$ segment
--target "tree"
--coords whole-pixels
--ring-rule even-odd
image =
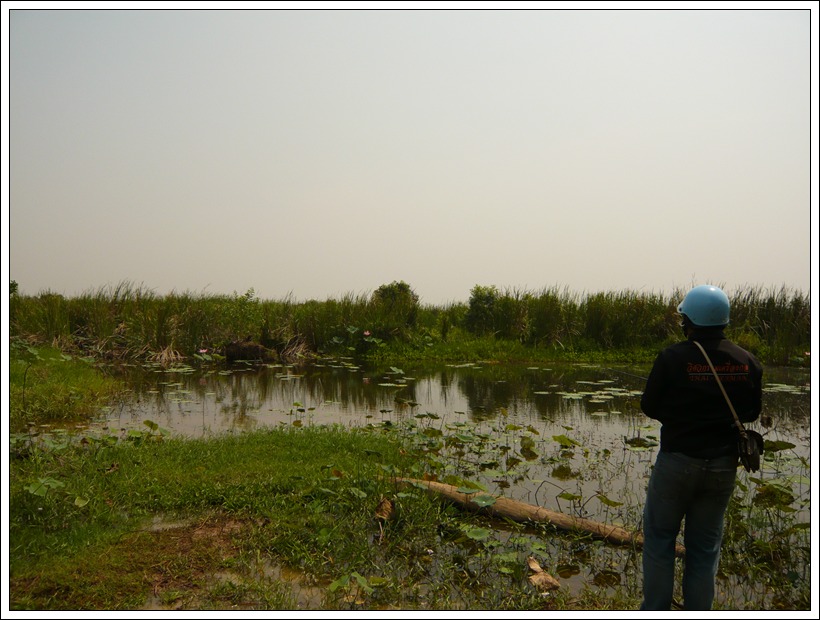
[[[467,312],[465,316],[465,323],[467,330],[476,335],[483,335],[489,333],[494,333],[495,327],[495,311],[499,293],[495,286],[487,286],[475,285],[471,291],[471,295]]]
[[[371,302],[381,310],[383,314],[408,327],[414,326],[417,318],[419,298],[410,285],[403,281],[395,281],[389,284],[382,285],[375,290],[371,297]]]

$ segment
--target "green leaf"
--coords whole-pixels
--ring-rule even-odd
[[[390,580],[386,578],[377,576],[371,576],[369,579],[369,585],[376,587],[381,587],[389,584]]]
[[[368,497],[367,493],[355,487],[351,487],[349,490],[350,493],[356,497],[360,499],[364,499]]]
[[[619,502],[612,500],[601,494],[595,496],[603,503],[608,506],[613,507],[617,507],[623,505],[623,502]]]
[[[525,436],[520,439],[520,444],[522,449],[528,450],[532,450],[535,446],[535,441],[531,437]]]
[[[764,452],[775,452],[784,450],[788,449],[792,449],[796,447],[793,443],[785,441],[779,440],[774,441],[772,440],[764,440]]]
[[[562,499],[573,501],[580,500],[582,497],[579,495],[572,494],[568,492],[564,492],[558,495],[558,497]]]
[[[491,532],[490,529],[467,526],[463,526],[462,531],[470,538],[474,540],[485,540],[490,537]]]
[[[471,501],[482,508],[493,505],[497,502],[496,498],[488,495],[479,495],[471,499]]]
[[[349,583],[349,576],[343,576],[330,584],[328,588],[330,592],[334,592],[341,587],[346,587]]]
[[[360,588],[361,588],[370,595],[373,591],[373,589],[370,585],[367,579],[357,572],[354,571],[350,576],[355,578]]]
[[[63,487],[66,485],[62,482],[51,478],[39,478],[37,482],[31,484],[24,487],[29,493],[39,496],[45,496],[49,490]]]
[[[553,435],[552,439],[557,442],[564,447],[580,446],[580,443],[562,434],[563,435]]]

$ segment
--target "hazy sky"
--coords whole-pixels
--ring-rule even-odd
[[[410,284],[425,304],[465,301],[476,284],[535,291],[556,286],[578,292],[634,290],[666,292],[700,283],[809,290],[816,195],[812,196],[812,120],[817,125],[811,28],[817,29],[817,2],[771,4],[790,10],[209,10],[33,10],[39,3],[11,3],[4,7],[9,141],[7,200],[9,276],[29,295],[46,290],[72,295],[126,282],[158,292],[243,293],[252,287],[260,298],[321,299],[369,292],[400,279]]]

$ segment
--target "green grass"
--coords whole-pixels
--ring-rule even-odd
[[[155,595],[187,608],[232,608],[238,600],[244,608],[294,608],[294,594],[283,591],[281,582],[264,578],[265,566],[286,566],[303,574],[305,586],[322,586],[321,608],[346,609],[390,607],[447,609],[451,607],[532,609],[543,605],[538,596],[525,588],[523,564],[510,574],[492,559],[499,545],[472,533],[480,529],[468,518],[417,489],[401,489],[389,480],[393,475],[420,476],[425,463],[403,451],[394,434],[326,428],[283,429],[195,441],[170,440],[155,428],[125,440],[102,438],[36,444],[15,462],[10,488],[10,592],[12,609],[140,609]],[[375,517],[381,498],[390,498],[395,504],[394,517],[382,521]],[[230,582],[214,580],[215,573],[234,573]],[[167,524],[165,528],[152,528],[158,521]]]
[[[64,353],[53,347],[35,347],[19,339],[13,339],[10,347],[9,366],[9,428],[14,432],[23,431],[29,425],[52,423],[64,425],[85,421],[123,387],[119,382],[105,375],[96,367],[93,359]]]

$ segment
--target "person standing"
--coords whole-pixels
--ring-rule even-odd
[[[670,610],[673,600],[676,539],[683,524],[685,554],[682,586],[684,610],[710,610],[713,602],[726,510],[734,490],[739,458],[737,448],[738,431],[731,411],[703,353],[694,342],[700,343],[710,358],[742,423],[756,421],[762,410],[762,366],[753,354],[727,339],[723,332],[730,320],[730,302],[725,292],[716,286],[702,285],[691,289],[677,308],[686,340],[667,347],[657,355],[641,398],[641,409],[649,417],[661,422],[660,446],[648,484],[643,517],[643,598],[640,610]]]

